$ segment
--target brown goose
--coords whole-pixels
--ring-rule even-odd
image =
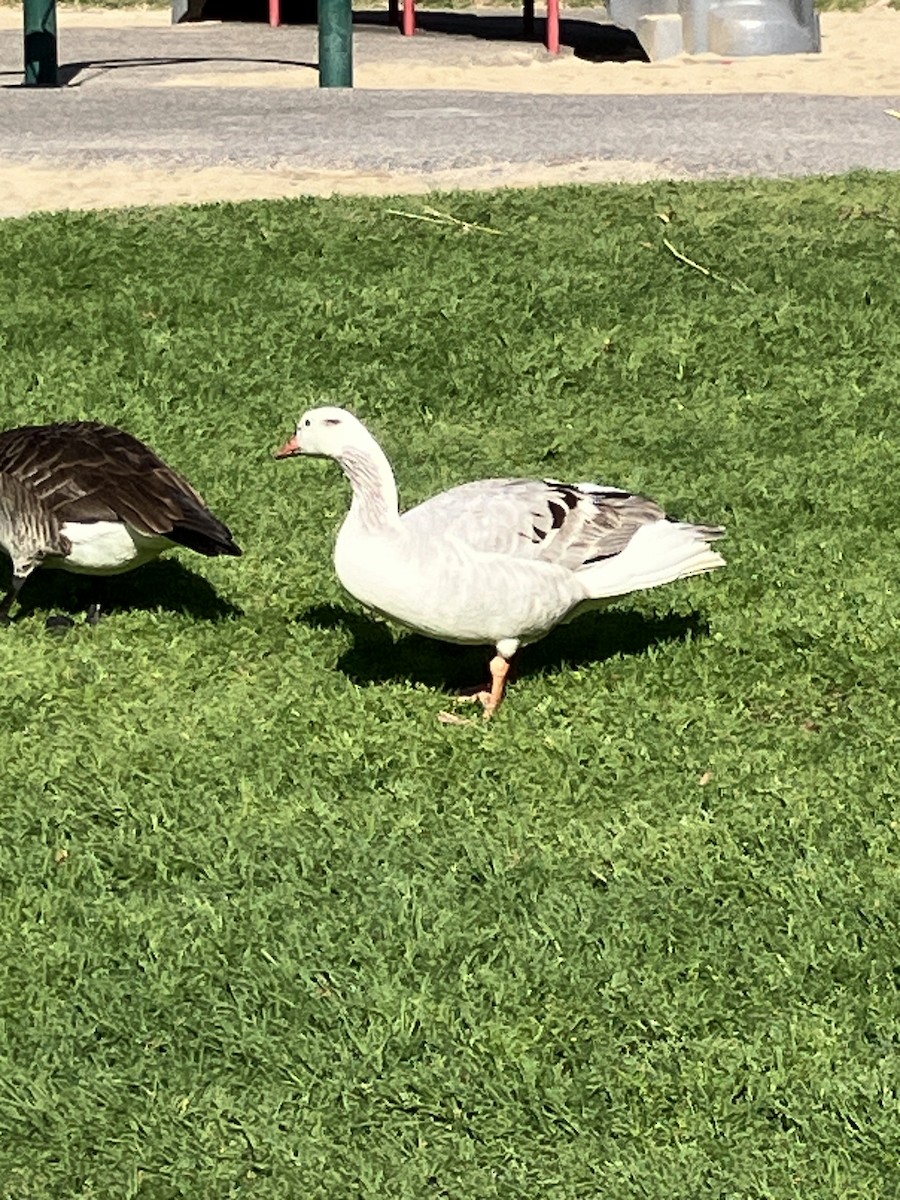
[[[126,572],[154,558],[176,544],[209,556],[242,554],[227,527],[213,515],[195,489],[136,437],[107,424],[80,421],[21,427],[0,433],[0,544],[13,562],[12,586],[0,605],[0,621],[5,621],[26,578],[39,565],[80,573],[107,575]]]

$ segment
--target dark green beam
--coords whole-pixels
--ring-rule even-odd
[[[319,78],[319,87],[352,87],[352,11],[351,0],[318,0]]]
[[[24,0],[24,82],[26,86],[56,86],[58,81],[57,28],[55,0]]]

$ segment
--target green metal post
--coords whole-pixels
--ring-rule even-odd
[[[26,86],[56,86],[58,81],[56,0],[24,0],[24,82]]]
[[[352,87],[352,0],[318,0],[319,87]]]

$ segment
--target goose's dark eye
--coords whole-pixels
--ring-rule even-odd
[[[304,422],[304,426],[308,427],[312,424],[309,418],[306,418]]]

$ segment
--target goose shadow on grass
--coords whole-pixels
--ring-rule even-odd
[[[185,615],[198,620],[218,621],[243,615],[243,610],[221,596],[206,578],[190,570],[177,561],[169,560],[146,564],[129,573],[113,576],[87,576],[49,569],[39,569],[27,580],[20,593],[17,607],[13,613],[13,621],[30,616],[63,613],[78,621],[84,616],[91,604],[100,604],[101,617],[108,617],[118,612],[163,611]],[[9,585],[10,574],[7,567],[0,582],[4,596]]]
[[[488,662],[492,651],[489,646],[462,646],[438,641],[420,635],[403,633],[395,640],[390,626],[381,620],[334,605],[317,605],[299,614],[296,621],[314,629],[345,628],[353,637],[353,645],[341,655],[336,665],[353,683],[364,685],[400,681],[420,684],[450,692],[484,684],[488,674]],[[515,660],[512,674],[519,678],[548,674],[605,661],[618,655],[639,656],[656,646],[709,635],[708,620],[696,610],[686,615],[647,616],[637,612],[610,610],[585,614],[571,624],[558,627],[543,640],[525,648]]]

